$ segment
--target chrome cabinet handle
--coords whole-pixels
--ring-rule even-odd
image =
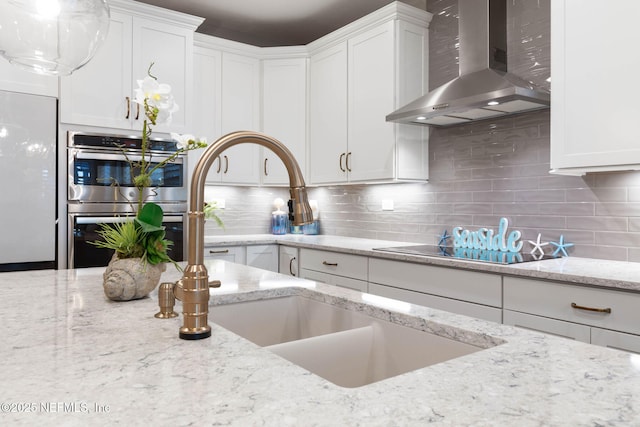
[[[338,263],[332,263],[325,261],[323,261],[322,264],[326,266],[338,266]]]
[[[597,308],[581,306],[576,304],[577,303],[571,302],[571,307],[576,309],[588,311],[603,313],[609,313],[613,312],[611,308]]]
[[[125,119],[129,119],[130,115],[130,97],[128,96],[125,97],[126,99],[127,112],[125,118]]]
[[[228,172],[229,166],[229,160],[228,156],[225,155],[224,157],[225,161],[225,168],[223,173],[226,174]]]
[[[267,166],[268,158],[265,158],[264,161],[264,175],[267,176],[268,176]]]
[[[343,160],[346,155],[346,153],[341,153],[340,157],[339,158],[339,167],[341,171],[346,172],[345,168],[343,166]]]
[[[290,274],[293,276],[295,276],[297,275],[293,272],[292,267],[293,263],[296,259],[296,257],[292,257],[290,260],[289,267]]]
[[[224,254],[229,253],[229,250],[227,249],[223,250],[209,250],[209,253],[212,254]]]
[[[348,152],[346,156],[346,167],[347,171],[351,172],[350,160],[351,158],[352,153],[350,152]]]

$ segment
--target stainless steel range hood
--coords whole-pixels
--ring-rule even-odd
[[[459,39],[460,43],[459,76],[385,117],[387,121],[443,127],[536,110],[550,108],[550,95],[548,91],[542,90],[514,75],[507,72],[507,43],[506,0],[459,0]]]

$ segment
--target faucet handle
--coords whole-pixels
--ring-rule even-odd
[[[176,317],[179,315],[174,310],[175,300],[174,289],[175,283],[171,282],[165,282],[160,285],[158,292],[158,300],[160,311],[156,313],[154,317],[163,319]]]

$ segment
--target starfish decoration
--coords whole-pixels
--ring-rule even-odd
[[[447,234],[447,230],[445,229],[442,234],[442,235],[439,236],[438,245],[439,246],[446,246],[447,244],[447,240],[451,238],[452,236]]]
[[[561,235],[559,241],[560,242],[549,242],[556,247],[556,248],[552,255],[557,256],[560,252],[564,255],[563,256],[567,257],[569,256],[566,250],[568,248],[574,246],[574,244],[572,243],[565,243],[564,241],[564,237],[565,236]]]
[[[530,253],[533,255],[538,251],[540,252],[540,255],[544,255],[544,251],[541,247],[549,245],[549,242],[541,242],[541,234],[539,233],[535,242],[530,240],[528,241],[533,247]]]

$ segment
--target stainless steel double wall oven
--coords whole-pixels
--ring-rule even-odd
[[[68,132],[67,140],[68,158],[68,194],[67,198],[68,214],[68,268],[106,266],[112,255],[112,251],[96,247],[88,242],[98,240],[97,231],[102,223],[123,222],[135,214],[134,207],[138,199],[138,191],[132,183],[129,160],[140,160],[142,141],[139,137],[109,135],[77,132]],[[144,193],[144,200],[156,203],[162,207],[165,215],[163,221],[166,228],[166,238],[174,242],[169,254],[175,261],[183,261],[185,251],[184,230],[186,222],[187,198],[187,156],[179,155],[175,160],[152,174],[152,186]],[[159,163],[177,151],[176,142],[164,139],[152,139],[146,156],[152,163]]]

